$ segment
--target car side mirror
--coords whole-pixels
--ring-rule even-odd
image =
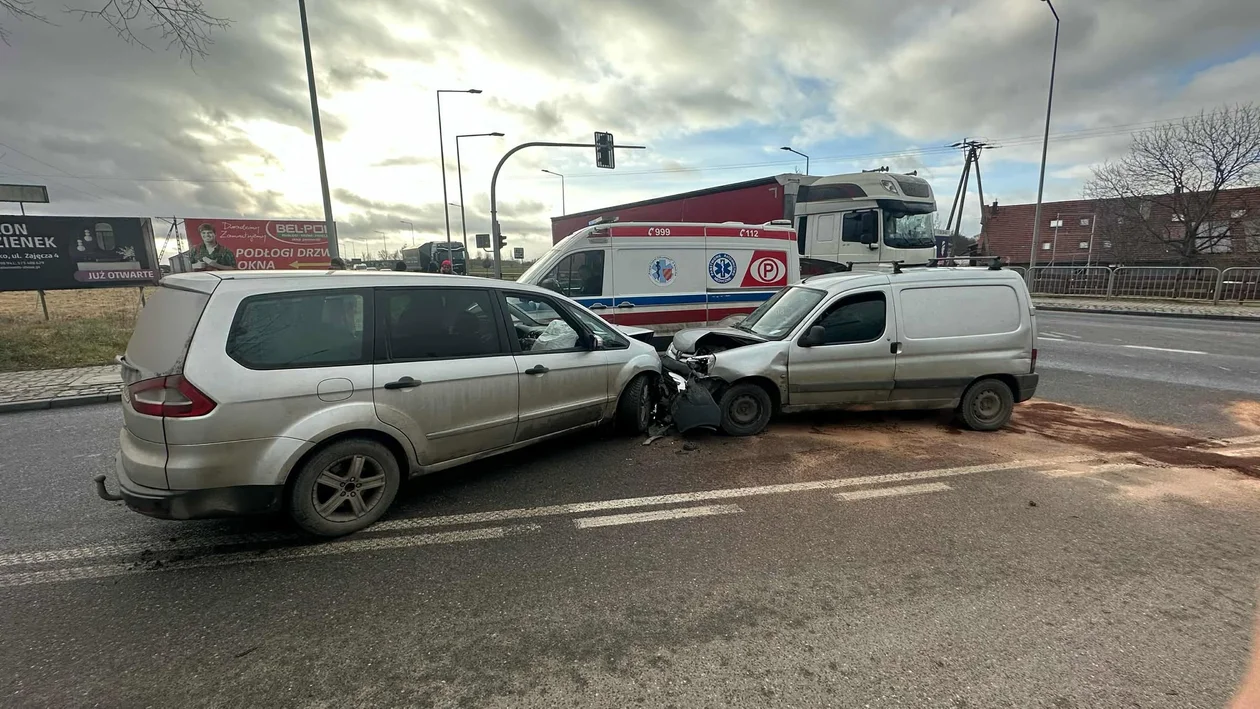
[[[601,335],[590,335],[589,344],[589,349],[592,351],[599,351],[605,349],[605,343]]]
[[[825,341],[826,336],[824,327],[820,325],[814,325],[799,339],[798,344],[803,347],[810,347],[822,345]]]
[[[873,211],[861,213],[861,221],[860,242],[869,246],[873,246],[878,244],[878,213]]]

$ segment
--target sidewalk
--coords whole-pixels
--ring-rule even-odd
[[[1216,305],[1206,302],[1182,302],[1166,300],[1146,300],[1122,298],[1109,299],[1078,297],[1033,296],[1034,305],[1040,310],[1120,313],[1138,315],[1167,316],[1224,320],[1260,321],[1260,305],[1241,305],[1235,302]]]
[[[121,379],[118,365],[99,366],[0,373],[0,412],[19,411],[118,401],[120,397]]]

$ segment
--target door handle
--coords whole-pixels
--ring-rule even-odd
[[[529,369],[525,370],[525,373],[531,375],[540,375],[545,374],[550,371],[548,368],[542,365],[536,365]]]
[[[395,381],[384,383],[384,389],[394,390],[413,388],[421,386],[422,382],[409,376],[404,376]]]
[[[608,307],[602,303],[596,303],[589,306],[589,309],[594,310],[602,310]]]
[[[890,353],[895,355],[901,353],[902,349],[902,342],[890,342]]]
[[[628,301],[624,301],[616,305],[619,308],[631,308],[635,307],[634,303]]]

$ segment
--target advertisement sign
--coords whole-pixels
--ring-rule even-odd
[[[0,291],[69,289],[89,287],[137,286],[155,282],[159,278],[150,219],[144,218],[94,217],[33,217],[0,215]]]
[[[190,265],[194,270],[213,269],[265,270],[326,269],[330,266],[329,237],[325,223],[321,221],[224,219],[206,219],[184,218],[184,225],[190,249],[188,253]]]

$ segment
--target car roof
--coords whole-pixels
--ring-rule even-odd
[[[166,276],[160,281],[164,285],[204,292],[215,290],[216,286],[251,292],[265,292],[333,288],[352,288],[386,286],[441,286],[509,289],[556,296],[554,291],[517,282],[472,276],[396,271],[307,270],[303,271],[229,271],[180,273]]]
[[[947,283],[953,281],[973,281],[980,279],[1008,282],[1017,281],[1022,283],[1023,279],[1018,272],[1006,269],[992,270],[986,267],[961,267],[905,268],[899,273],[895,273],[890,269],[878,269],[864,270],[859,267],[852,271],[807,277],[801,284],[807,287],[825,289],[831,292],[838,292],[869,285],[909,283]]]

